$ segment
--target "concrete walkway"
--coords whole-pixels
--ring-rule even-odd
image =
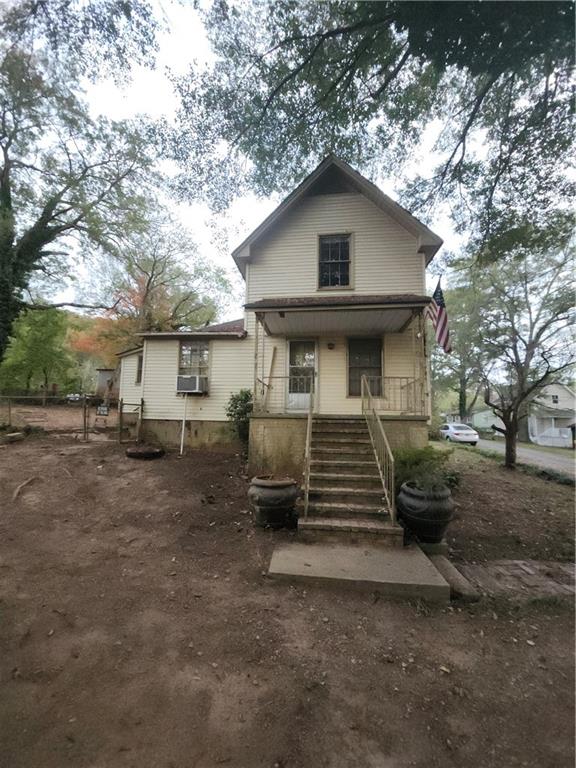
[[[450,588],[447,582],[416,544],[401,548],[382,546],[357,546],[337,544],[306,544],[297,542],[278,546],[273,553],[268,573],[271,577],[295,580],[315,581],[338,586],[358,587],[380,592],[383,596],[389,596],[445,602],[450,600]]]
[[[572,477],[576,477],[574,454],[568,449],[566,449],[566,456],[552,451],[541,450],[536,446],[527,446],[522,444],[518,444],[517,451],[517,458],[519,462],[546,469],[557,471]],[[480,439],[478,443],[478,447],[484,450],[493,451],[504,455],[505,451],[505,447],[503,442]]]

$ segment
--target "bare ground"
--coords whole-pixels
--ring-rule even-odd
[[[115,443],[88,443],[53,437],[5,446],[0,452],[0,610],[0,767],[5,768],[218,768],[399,768],[506,767],[562,768],[573,765],[573,641],[571,604],[559,600],[517,603],[505,600],[445,608],[384,601],[374,594],[272,583],[264,574],[274,544],[292,534],[255,531],[246,512],[246,485],[239,456],[196,452],[180,460],[174,453],[152,463],[129,460]],[[571,530],[570,490],[535,479],[510,515],[510,501],[526,489],[526,476],[499,476],[492,462],[487,470],[480,464],[460,467],[463,477],[453,544],[461,560],[546,553],[546,559],[565,558],[564,543]],[[550,536],[545,525],[522,527],[521,514],[532,524],[531,503],[547,498],[559,522]],[[507,481],[506,492],[497,494],[497,483]]]

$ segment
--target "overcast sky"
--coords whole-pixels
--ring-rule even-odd
[[[212,54],[198,12],[190,5],[181,5],[170,0],[157,0],[158,13],[164,16],[170,30],[159,37],[159,53],[155,69],[136,68],[129,85],[121,89],[110,80],[87,86],[86,94],[91,110],[96,114],[102,114],[111,119],[125,119],[142,113],[155,118],[162,117],[173,118],[179,106],[167,73],[184,74],[192,61],[202,64],[210,61]],[[251,194],[236,201],[224,219],[215,219],[206,205],[169,203],[170,207],[193,234],[203,257],[225,268],[235,288],[234,296],[221,319],[231,319],[242,315],[243,283],[229,254],[220,252],[213,241],[213,225],[225,225],[230,235],[230,247],[235,247],[268,215],[281,200],[280,196],[260,200]],[[456,247],[457,242],[447,217],[443,216],[432,228],[445,240],[444,249],[450,250]],[[429,147],[411,161],[415,169],[423,163],[431,165]],[[396,198],[397,192],[387,179],[373,179],[386,193]]]

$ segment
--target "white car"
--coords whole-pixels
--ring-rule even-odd
[[[448,441],[467,443],[474,446],[476,445],[479,439],[478,433],[471,427],[467,425],[459,423],[451,423],[449,424],[442,424],[439,431],[442,438]]]

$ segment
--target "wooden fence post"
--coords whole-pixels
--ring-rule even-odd
[[[123,399],[121,398],[118,405],[118,427],[119,443],[122,443],[123,421]]]
[[[8,398],[7,402],[8,408],[8,426],[12,427],[12,423],[11,419],[12,417],[11,406],[11,398]]]
[[[136,429],[136,444],[140,443],[141,428],[143,417],[144,401],[141,397],[137,424]]]
[[[85,393],[83,399],[83,441],[86,442],[88,441],[88,422],[87,401]]]

